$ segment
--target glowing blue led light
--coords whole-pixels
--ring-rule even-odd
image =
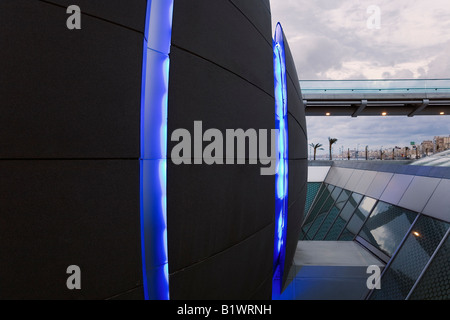
[[[169,290],[169,279],[167,233],[167,129],[168,103],[168,92],[170,61],[169,56],[171,40],[173,8],[173,0],[148,0],[147,5],[143,60],[141,99],[141,137],[140,176],[141,238],[144,295],[146,299],[159,300],[166,300],[170,299]]]
[[[277,162],[276,184],[275,219],[276,223],[274,251],[273,266],[274,273],[273,280],[273,297],[279,296],[281,287],[280,282],[283,276],[284,268],[287,218],[288,204],[288,107],[286,77],[285,48],[283,36],[283,31],[279,23],[276,28],[273,46],[274,58],[274,73],[276,128],[279,132],[277,144],[278,149]]]

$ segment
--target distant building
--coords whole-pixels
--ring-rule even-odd
[[[422,154],[428,155],[429,153],[433,153],[434,151],[434,146],[433,141],[429,140],[428,140],[421,142],[421,146]]]
[[[450,136],[446,137],[440,137],[438,136],[433,138],[436,144],[436,152],[439,152],[444,151],[450,149]]]

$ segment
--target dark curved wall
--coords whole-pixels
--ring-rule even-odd
[[[275,176],[260,176],[260,165],[225,165],[175,165],[169,161],[168,174],[168,238],[170,285],[170,294],[172,299],[192,298],[197,299],[270,299],[272,282],[272,259],[274,231]],[[169,92],[169,135],[178,128],[186,128],[193,134],[193,125],[196,120],[203,121],[203,131],[213,127],[219,129],[225,134],[225,129],[275,129],[273,57],[271,17],[268,1],[252,0],[223,0],[211,2],[207,0],[174,1],[174,9]]]
[[[146,1],[101,1],[79,0],[75,2],[82,8],[82,30],[69,31],[66,27],[66,9],[72,1],[1,0],[0,5],[0,102],[0,278],[0,299],[105,299],[115,297],[143,298],[140,235],[140,212],[139,191],[140,169],[140,127],[143,36],[145,23]],[[81,290],[69,291],[66,286],[66,268],[72,264],[81,267]]]
[[[7,43],[0,51],[0,218],[0,299],[74,299],[143,298],[140,222],[140,142],[142,65],[146,7],[146,0],[77,0],[82,12],[82,30],[68,31],[66,9],[72,1],[0,0],[0,43]],[[168,160],[167,202],[170,295],[172,299],[271,299],[275,188],[273,176],[260,176],[260,165],[175,165]],[[170,140],[171,133],[178,128],[186,128],[193,134],[193,121],[203,121],[203,129],[273,129],[275,124],[272,34],[269,0],[181,0],[180,0],[175,0],[174,8],[169,90],[169,153],[174,144]],[[306,128],[300,91],[292,59],[288,57],[289,125],[290,133],[289,210],[286,261],[292,259],[303,210],[302,198],[306,190]],[[68,265],[79,265],[82,272],[82,290],[69,291],[66,286]]]
[[[308,158],[307,149],[307,130],[304,106],[297,72],[290,48],[289,47],[288,40],[284,34],[284,39],[286,62],[286,70],[288,101],[288,119],[289,141],[289,168],[288,215],[288,220],[286,242],[285,271],[283,274],[283,284],[285,284],[287,279],[289,268],[292,264],[301,230],[302,221],[303,222],[307,188]]]

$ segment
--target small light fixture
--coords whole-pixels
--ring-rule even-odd
[[[445,115],[445,112],[440,112],[440,115]]]
[[[382,112],[381,116],[382,115],[383,116],[387,116],[387,112]]]
[[[412,232],[414,236],[419,237],[421,236],[419,232],[415,231]]]
[[[331,116],[331,113],[328,112],[327,111],[326,116]]]

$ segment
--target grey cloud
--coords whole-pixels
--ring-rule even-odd
[[[449,39],[448,32],[449,24],[450,8],[445,1],[434,1],[435,8],[430,16],[433,21],[428,21],[420,16],[420,10],[425,3],[429,6],[432,4],[423,0],[413,2],[397,1],[376,1],[382,3],[382,30],[370,32],[366,27],[367,14],[365,10],[367,1],[343,0],[338,1],[334,0],[307,1],[297,0],[272,0],[272,9],[275,20],[282,22],[296,60],[299,76],[303,79],[323,79],[329,70],[341,70],[346,62],[353,61],[359,61],[365,65],[378,65],[385,68],[398,68],[399,64],[418,64],[410,69],[408,74],[406,70],[394,71],[384,70],[391,78],[415,75],[420,76],[419,68],[430,69],[429,73],[436,77],[450,77],[450,66],[445,65],[435,69],[433,65],[423,65],[423,61],[448,51],[446,46],[439,42],[440,37],[445,41]],[[436,65],[447,58],[443,54],[436,61]],[[333,17],[337,9],[342,11],[338,18]],[[425,38],[434,40],[428,44],[421,40]],[[356,66],[351,74],[359,73]],[[422,38],[416,38],[419,30]],[[346,17],[353,17],[353,20],[346,20]],[[417,20],[417,26],[410,23]]]
[[[405,78],[450,78],[450,12],[449,0],[435,0],[431,2],[424,0],[409,1],[405,0],[392,1],[386,0],[271,0],[272,11],[274,22],[281,22],[288,39],[296,63],[299,79],[324,80],[367,79],[371,74],[368,70],[375,70],[379,77],[394,79]],[[358,144],[375,148],[409,144],[412,141],[419,142],[432,138],[436,135],[450,135],[448,117],[417,117],[413,118],[401,117],[362,117],[354,119],[350,117],[307,117],[309,142],[328,144],[328,136],[339,138],[337,147],[356,148]],[[367,13],[366,9],[369,4],[379,4],[382,10],[382,28],[378,30],[368,30],[366,26]],[[329,74],[340,75],[335,78]]]

